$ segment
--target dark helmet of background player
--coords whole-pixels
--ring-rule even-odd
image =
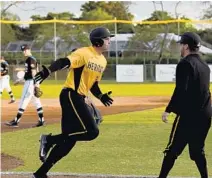
[[[90,34],[90,40],[93,46],[99,47],[103,46],[104,42],[103,39],[106,38],[110,37],[114,37],[114,35],[110,34],[110,31],[106,28],[102,27],[98,27],[98,28],[93,29]]]
[[[28,45],[24,44],[25,45],[21,45],[21,51],[23,51],[27,49],[31,49],[30,48]]]

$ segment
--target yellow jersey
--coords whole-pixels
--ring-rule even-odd
[[[70,66],[70,70],[67,77],[65,84],[65,87],[70,88],[71,88],[79,93],[79,94],[87,96],[91,88],[96,81],[100,81],[102,77],[102,75],[106,67],[107,63],[107,62],[104,56],[97,53],[95,49],[91,46],[90,47],[86,47],[80,48],[67,57],[70,61],[71,65]]]

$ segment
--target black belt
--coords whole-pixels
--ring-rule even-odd
[[[63,90],[70,91],[75,93],[79,95],[84,98],[87,96],[79,94],[76,90],[75,90],[71,88],[65,87],[64,86]]]

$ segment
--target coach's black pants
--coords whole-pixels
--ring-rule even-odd
[[[211,125],[211,118],[202,116],[203,115],[193,115],[193,117],[185,117],[179,116],[175,119],[172,130],[170,136],[169,142],[164,152],[165,154],[162,166],[160,173],[159,178],[165,178],[167,177],[169,172],[172,168],[174,164],[175,160],[182,152],[187,144],[188,144],[189,148],[190,158],[195,161],[196,164],[201,175],[201,178],[208,178],[207,163],[205,156],[204,150],[205,140],[207,136],[209,129]]]
[[[169,140],[169,142],[164,152],[173,154],[176,158],[181,154],[187,144],[188,144],[190,156],[191,159],[194,160],[198,157],[202,155],[204,155],[204,150],[205,140],[206,138],[211,125],[211,118],[206,118],[199,116],[200,117],[201,118],[194,118],[198,116],[194,116],[190,118],[189,117],[190,122],[187,122],[188,118],[184,118],[183,116],[179,116],[175,118]],[[196,120],[199,119],[199,121]]]

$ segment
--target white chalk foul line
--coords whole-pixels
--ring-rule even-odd
[[[155,178],[158,176],[151,176],[135,175],[118,175],[102,174],[86,174],[70,173],[53,172],[49,173],[48,174],[48,175],[57,176],[73,176],[80,177],[85,178],[83,177],[90,178]],[[30,172],[0,172],[1,175],[24,175],[29,176],[33,174]],[[177,176],[179,177],[169,177],[172,178],[197,178],[195,177],[181,177]],[[212,178],[211,176],[210,178]]]

